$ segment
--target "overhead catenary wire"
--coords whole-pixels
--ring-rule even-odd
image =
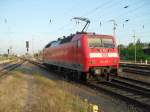
[[[95,8],[89,11],[82,15],[82,16],[86,15],[91,14],[91,12],[95,11],[102,7],[104,7],[109,4],[112,3],[112,0],[109,0],[105,2],[106,3],[101,4]],[[62,29],[66,27],[66,26],[70,24],[68,23],[59,28],[57,29]],[[70,11],[71,10],[67,11],[70,12]]]
[[[110,4],[111,3],[113,3],[112,0],[109,0],[107,1],[102,4],[101,4],[93,9],[83,14],[82,15],[82,16],[86,16],[90,15],[94,13],[101,8],[102,8]]]
[[[119,5],[124,1],[120,0],[120,1],[116,1],[111,4],[109,6],[105,7],[105,11],[102,12],[98,12],[98,14],[96,13],[97,15],[103,14],[103,15],[101,15],[101,17],[104,17],[108,15],[111,15],[111,13],[108,13],[112,11],[112,7],[116,8],[116,4]],[[108,12],[107,14],[106,12]],[[113,19],[112,17],[111,19]],[[92,12],[91,15],[92,15]],[[105,12],[106,11],[106,12]],[[118,12],[117,12],[118,13]]]
[[[90,11],[89,11],[84,14],[83,15],[83,16],[86,15],[90,14],[94,11],[98,10],[100,8],[104,7],[109,4],[112,3],[112,0],[109,0],[104,3],[98,6]],[[59,28],[57,29],[63,29],[68,25],[70,24],[68,23]],[[69,10],[69,12],[70,12],[70,11]]]
[[[145,3],[144,1],[144,4],[143,4],[138,7],[133,8],[135,9],[128,10],[126,11],[128,12],[122,13],[122,14],[118,16],[118,15],[115,17],[107,17],[109,18],[114,19],[118,20],[116,19],[122,17],[122,15],[125,15],[130,13],[133,12],[138,11],[136,9],[139,9],[143,7],[143,5],[144,5],[148,2]],[[103,22],[103,23],[107,22],[107,20]],[[124,16],[123,18],[125,18]],[[103,16],[102,15],[102,17],[103,17]]]
[[[116,7],[116,4],[120,4],[118,3],[123,1],[121,0],[117,1],[113,1],[112,0],[108,1],[105,1],[107,2],[93,9],[87,13],[86,13],[82,16],[90,16],[94,14],[94,13],[98,14],[95,12],[103,9],[103,8],[108,9],[105,11],[107,11],[112,8],[113,7]],[[106,12],[100,12],[100,14],[104,13]],[[110,8],[110,7],[111,7],[111,8]]]
[[[108,12],[111,12],[113,8],[117,8],[116,5],[117,4],[121,4],[119,3],[123,1],[121,0],[117,1],[111,3],[113,4],[109,4],[107,7],[103,7],[106,8],[102,10],[102,7],[101,10],[97,11],[99,12],[94,14],[95,15],[97,15],[102,18],[106,16],[106,15],[110,15],[112,14]],[[92,14],[91,13],[91,15],[92,15]]]
[[[140,3],[140,6],[136,7],[126,11],[126,12],[121,14],[114,17],[107,17],[110,19],[114,19],[118,21],[118,19],[122,20],[126,18],[131,18],[129,17],[126,15],[134,12],[137,11],[145,5],[146,4],[148,3],[146,2],[147,3],[143,2],[145,3],[141,5]],[[106,20],[102,23],[107,23],[109,21],[107,20]],[[125,16],[126,16],[126,17],[125,18]],[[131,19],[131,20],[132,20],[133,19]],[[117,23],[118,23],[118,22],[117,21]],[[137,9],[138,9],[138,10],[137,10]]]
[[[126,14],[130,14],[134,12],[139,10],[139,9],[143,8],[143,6],[147,5],[147,2],[145,2],[141,5],[140,3],[139,6],[135,6],[137,7],[129,10],[126,11],[128,12],[122,13],[122,14],[112,18],[115,18],[113,19],[124,18],[126,16],[128,15]]]
[[[71,11],[72,13],[72,9],[73,10],[75,6],[79,5],[80,0],[79,0],[71,6],[69,6],[71,7],[62,14],[64,15],[63,18],[64,18],[68,16],[68,14],[69,16]],[[63,30],[65,27],[70,25],[70,22],[69,21],[67,22],[61,26],[54,30],[52,30],[52,32],[56,32],[60,30]],[[51,18],[50,19],[51,21]],[[51,22],[52,24],[52,21]]]
[[[108,20],[104,22],[102,21],[103,24],[107,22],[108,22]],[[124,14],[124,13],[123,12],[123,14]],[[93,29],[94,29],[94,28],[93,27]]]
[[[133,16],[129,16],[129,18],[131,18],[131,21],[128,21],[130,22],[134,21],[132,19],[134,16],[134,14],[140,10],[143,6],[143,5],[147,3],[143,2],[145,3],[141,2],[143,3],[139,5],[134,4],[136,5],[132,8],[130,8],[130,10],[127,9],[127,11],[124,11],[121,15],[124,15],[124,17],[120,17],[120,15],[119,16],[117,12],[117,16],[114,16],[118,19],[116,20],[120,19],[120,21],[117,21],[118,25],[119,23],[118,28],[121,28],[121,24],[122,25],[124,20],[122,19],[125,18],[125,15],[131,15],[132,13]],[[93,15],[94,14],[98,14],[93,18],[97,18],[98,20],[98,16],[97,15],[100,15],[95,12],[99,12],[103,7],[104,10],[108,8],[107,7],[112,5],[113,7],[114,2],[110,2],[108,6],[108,4],[105,4],[102,8],[101,6],[97,7],[96,6],[93,10],[89,11],[86,11],[88,12],[84,14],[87,18],[89,15],[89,17]],[[104,21],[100,20],[98,21],[97,22],[97,23],[101,22],[101,25],[100,25],[102,28],[105,23]],[[69,25],[69,23],[64,25],[59,29],[63,29],[62,30]],[[134,27],[134,25],[132,26],[132,24],[128,24],[128,22],[126,23],[128,26],[129,27],[130,26]],[[107,9],[109,10],[106,11],[111,13],[111,10]],[[117,0],[118,5],[120,3],[123,3],[118,1]],[[132,7],[133,6],[129,4],[130,7]],[[105,3],[108,2],[110,1],[106,1]],[[142,16],[141,19],[144,19]],[[108,20],[105,21],[108,22]],[[104,18],[103,16],[102,19]],[[126,29],[126,24],[125,26]],[[104,2],[102,3],[104,4]],[[97,26],[99,26],[98,24]],[[140,18],[140,15],[139,16]]]

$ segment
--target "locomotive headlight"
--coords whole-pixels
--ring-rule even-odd
[[[99,69],[95,69],[94,73],[96,74],[100,74],[101,72],[101,70]]]
[[[92,67],[91,72],[93,75],[97,75],[101,74],[101,69],[99,68],[93,68]]]

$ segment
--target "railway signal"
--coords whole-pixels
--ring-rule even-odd
[[[26,41],[26,45],[27,53],[28,55],[29,47],[29,41]]]
[[[9,56],[10,50],[8,49],[7,51]]]

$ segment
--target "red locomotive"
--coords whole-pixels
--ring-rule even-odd
[[[117,75],[118,67],[119,69],[119,64],[120,60],[117,47],[116,46],[115,38],[113,36],[107,35],[98,35],[94,33],[89,33],[82,32],[71,35],[62,39],[58,39],[57,41],[53,41],[47,44],[44,49],[43,52],[43,60],[44,64],[49,65],[63,71],[74,72],[71,74],[67,74],[75,78],[83,80],[87,80],[89,78],[98,77],[96,78],[103,77],[107,77],[107,79],[109,75]]]

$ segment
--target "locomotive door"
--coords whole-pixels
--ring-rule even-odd
[[[81,44],[80,40],[77,40],[75,43],[74,55],[75,59],[74,57],[76,68],[78,68],[79,70],[80,66],[80,62],[81,56],[80,58],[81,48]]]

